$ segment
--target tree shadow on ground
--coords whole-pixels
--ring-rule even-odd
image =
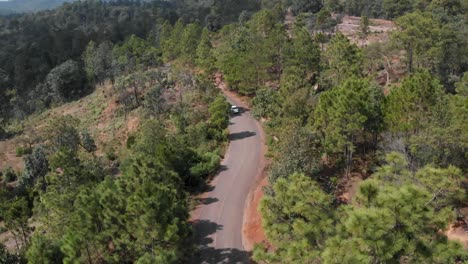
[[[217,174],[223,171],[227,171],[228,169],[229,168],[225,165],[220,165],[218,169],[216,174]]]
[[[229,135],[229,139],[230,141],[239,140],[246,138],[251,137],[256,135],[256,133],[251,131],[242,131],[244,132],[232,133]]]
[[[196,199],[200,205],[201,204],[207,205],[213,203],[214,203],[220,200],[216,199],[218,198],[208,197],[206,198],[196,198]]]
[[[249,252],[232,248],[228,248],[216,249],[209,245],[213,240],[210,236],[223,228],[222,226],[208,220],[198,220],[191,223],[194,230],[194,242],[197,244],[198,248],[194,254],[193,254],[188,263],[193,264],[199,264],[204,263],[208,264],[223,263],[250,263],[250,254]]]

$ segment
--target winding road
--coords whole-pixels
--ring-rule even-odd
[[[198,244],[199,250],[198,254],[192,259],[191,263],[249,263],[249,252],[244,250],[242,233],[244,212],[249,193],[262,173],[263,167],[263,148],[262,131],[258,122],[252,117],[247,109],[243,108],[240,114],[232,116],[229,127],[230,137],[230,143],[218,173],[212,181],[207,191],[200,198],[200,204],[192,213],[193,225],[195,232],[195,238]],[[229,102],[234,105],[243,106],[242,102],[232,94],[224,92]]]

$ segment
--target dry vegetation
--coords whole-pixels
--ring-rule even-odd
[[[124,143],[129,134],[137,130],[139,123],[139,113],[140,109],[136,109],[125,116],[116,101],[116,96],[110,83],[107,83],[97,87],[93,93],[77,101],[71,102],[46,111],[42,113],[30,116],[15,129],[21,131],[19,134],[6,140],[0,141],[0,171],[10,166],[17,171],[22,170],[24,165],[21,157],[17,157],[16,152],[16,147],[27,144],[28,141],[41,141],[41,128],[52,118],[62,115],[71,115],[79,119],[81,129],[87,129],[96,140],[98,151],[98,155],[103,154],[106,148],[117,148]]]
[[[393,21],[381,19],[370,19],[369,36],[364,40],[359,38],[360,24],[361,18],[353,16],[345,15],[342,19],[342,23],[338,24],[337,30],[341,32],[351,40],[351,41],[359,46],[366,46],[373,43],[385,43],[389,41],[389,33],[395,29],[395,25]]]

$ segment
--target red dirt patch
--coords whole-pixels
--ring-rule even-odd
[[[343,192],[339,195],[338,199],[344,203],[350,203],[355,196],[357,192],[360,183],[363,180],[361,175],[357,174],[350,174],[352,175],[348,178],[344,178],[342,183],[339,185],[342,185]]]
[[[455,223],[450,226],[446,233],[447,237],[451,240],[458,241],[463,245],[464,249],[468,250],[468,226],[464,223],[460,221]]]
[[[140,120],[138,116],[131,116],[133,117],[129,117],[127,123],[127,134],[136,132],[140,124]]]
[[[255,188],[251,192],[248,199],[245,211],[243,231],[244,245],[245,250],[251,251],[254,245],[262,242],[266,242],[266,237],[262,225],[262,220],[261,215],[259,211],[259,206],[260,202],[264,195],[263,191],[263,187],[268,185],[267,177],[264,177],[261,181],[257,183]]]

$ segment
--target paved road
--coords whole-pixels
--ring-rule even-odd
[[[249,263],[249,252],[244,250],[242,240],[242,229],[244,210],[248,193],[254,185],[261,166],[262,158],[262,147],[261,132],[257,122],[251,117],[250,112],[246,110],[231,118],[229,127],[230,135],[230,143],[218,174],[211,183],[208,191],[202,195],[201,204],[191,215],[196,219],[194,223],[195,235],[201,252],[193,259],[191,263]],[[232,95],[229,101],[234,104],[241,105]]]

